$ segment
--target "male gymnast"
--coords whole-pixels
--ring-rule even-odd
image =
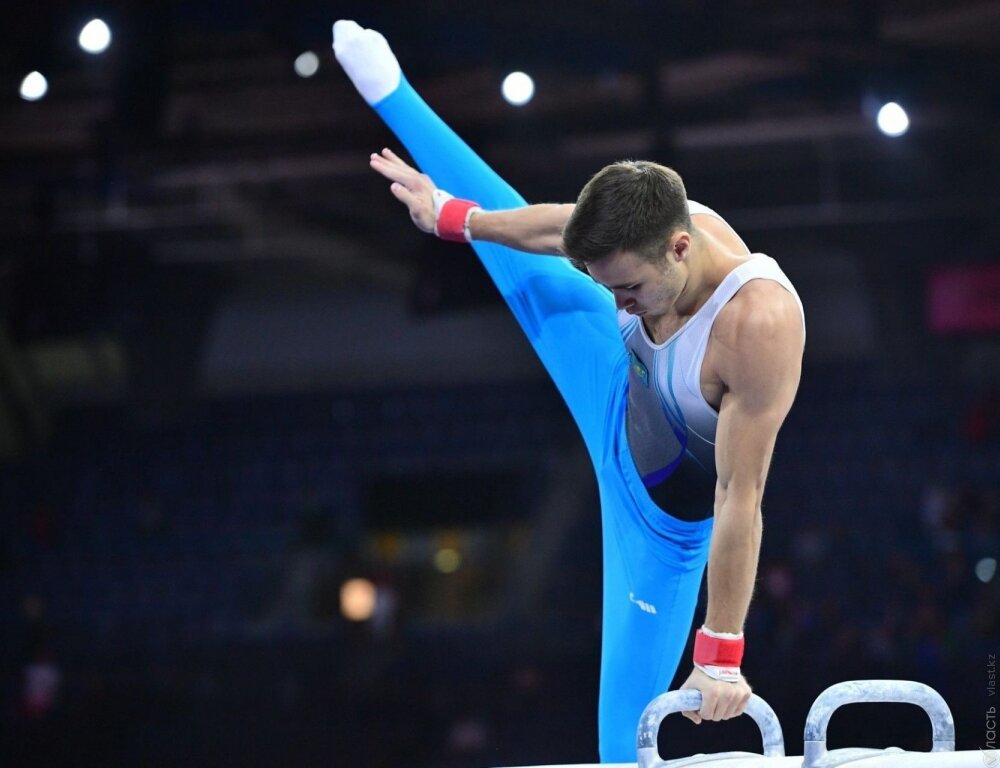
[[[737,233],[713,210],[688,199],[681,179],[674,170],[649,162],[624,161],[604,168],[589,181],[574,204],[528,205],[428,107],[407,81],[384,37],[349,20],[334,24],[334,54],[358,90],[408,150],[423,174],[388,149],[370,156],[370,166],[385,178],[420,230],[472,246],[562,394],[582,434],[598,479],[603,529],[603,623],[598,731],[601,762],[634,762],[637,725],[644,706],[671,685],[691,627],[702,577],[707,563],[708,604],[703,626],[696,631],[692,672],[682,687],[701,691],[702,709],[684,714],[694,722],[724,720],[741,714],[752,691],[740,671],[744,642],[742,632],[755,581],[762,529],[761,498],[777,433],[791,406],[800,378],[805,332],[802,305],[790,281],[770,256],[751,253]]]

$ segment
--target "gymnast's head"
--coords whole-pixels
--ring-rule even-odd
[[[581,269],[616,252],[627,251],[653,263],[662,263],[672,235],[679,230],[693,231],[685,188],[680,176],[673,169],[648,161],[625,160],[608,165],[591,178],[580,193],[573,212],[564,229],[563,250]]]

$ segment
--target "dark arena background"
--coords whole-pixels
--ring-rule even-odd
[[[0,71],[0,766],[408,766],[436,768],[595,762],[601,587],[600,525],[594,476],[567,410],[469,248],[421,235],[368,164],[368,153],[397,144],[351,86],[330,52],[331,22],[349,17],[385,33],[410,80],[455,129],[531,202],[572,201],[591,173],[617,158],[653,159],[679,169],[691,195],[725,215],[753,249],[775,256],[801,292],[809,329],[800,395],[779,437],[764,503],[765,530],[758,583],[747,626],[747,679],[783,720],[788,754],[801,754],[804,711],[827,684],[858,678],[906,678],[933,685],[953,707],[959,750],[987,748],[1000,629],[1000,2],[953,0],[883,2],[632,0],[616,2],[96,2],[42,0],[6,8]],[[912,706],[838,713],[831,745],[930,747],[927,719]],[[676,716],[661,731],[663,757],[761,747],[748,719],[696,727]],[[514,70],[532,77],[535,97],[520,107],[504,101],[500,83]],[[106,22],[111,44],[93,54],[81,48],[80,31],[95,17]],[[82,42],[100,50],[103,27],[94,25]]]

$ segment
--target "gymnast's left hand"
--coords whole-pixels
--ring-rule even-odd
[[[395,197],[406,206],[415,225],[424,233],[434,233],[436,220],[433,196],[435,185],[429,176],[420,172],[405,162],[389,149],[385,148],[381,153],[373,153],[370,157],[370,167],[391,182],[390,190]]]
[[[699,690],[702,695],[702,708],[697,711],[681,712],[684,716],[698,724],[704,720],[717,721],[726,720],[742,714],[751,695],[751,688],[742,674],[735,682],[716,680],[696,667],[681,688]]]

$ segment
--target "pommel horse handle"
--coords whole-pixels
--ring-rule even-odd
[[[919,706],[926,712],[931,722],[933,737],[932,752],[952,752],[955,746],[955,732],[952,714],[944,699],[933,689],[924,684],[911,681],[887,680],[862,680],[842,682],[831,686],[821,693],[814,702],[807,716],[804,732],[804,755],[803,768],[811,768],[827,754],[826,741],[827,726],[834,711],[845,704],[858,703],[907,703]]]
[[[660,727],[665,717],[673,713],[685,711],[696,711],[701,708],[702,700],[700,691],[688,689],[669,691],[659,696],[649,703],[641,716],[637,737],[637,756],[638,768],[653,768],[663,763],[658,753],[657,738]],[[757,695],[752,693],[744,712],[753,719],[761,731],[764,757],[785,757],[783,734],[777,716],[768,704]]]

